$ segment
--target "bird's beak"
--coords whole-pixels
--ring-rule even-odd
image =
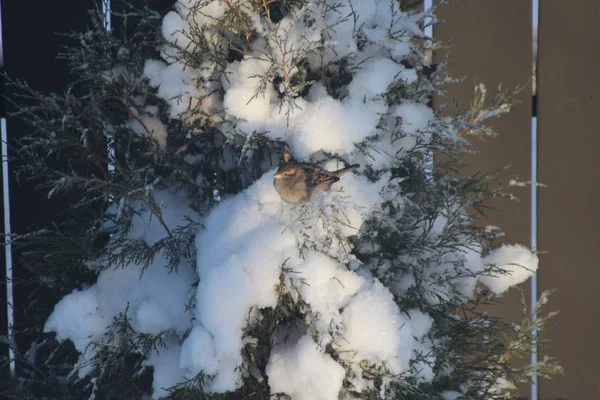
[[[279,173],[277,173],[273,175],[273,178],[276,179],[281,179],[282,175]]]

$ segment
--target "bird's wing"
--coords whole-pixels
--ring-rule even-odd
[[[319,168],[314,168],[310,177],[309,181],[311,186],[315,187],[324,184],[332,184],[340,180],[340,178],[334,175],[330,172]]]

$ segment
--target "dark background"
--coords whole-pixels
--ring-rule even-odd
[[[69,79],[69,72],[65,61],[57,60],[56,56],[66,43],[66,38],[56,35],[73,30],[84,30],[88,24],[87,10],[94,5],[92,0],[63,0],[59,1],[35,0],[24,1],[11,0],[2,2],[2,17],[4,56],[4,65],[6,73],[13,78],[26,81],[42,93],[63,92],[67,86]],[[43,193],[35,192],[31,185],[23,181],[18,182],[11,173],[10,186],[11,229],[13,233],[22,233],[35,226],[45,226],[51,222],[63,207],[59,199],[48,201]],[[15,280],[15,323],[18,327],[23,326],[30,317],[24,313],[30,295],[36,292],[34,287],[20,286],[18,282],[28,277],[20,265],[19,255],[13,253],[13,276]],[[9,119],[7,123],[8,145],[14,148],[19,137],[23,136],[27,128],[18,120]],[[1,294],[0,329],[3,335],[7,332],[6,311],[6,291],[3,284]],[[9,382],[9,373],[7,368],[3,368],[1,377],[2,387]],[[28,348],[27,338],[22,338],[17,342],[21,351]],[[11,111],[10,103],[2,102],[2,116]],[[1,281],[5,283],[4,253],[2,253]],[[9,98],[14,93],[2,83],[2,90]],[[0,348],[3,356],[7,355],[7,348],[3,344]],[[14,151],[9,149],[9,158],[15,157]]]
[[[101,2],[92,0],[62,0],[58,1],[38,0],[4,0],[2,4],[2,30],[4,57],[4,71],[13,79],[25,81],[43,94],[55,93],[64,93],[71,79],[67,62],[56,57],[66,46],[73,43],[61,34],[73,31],[85,31],[90,27],[88,11]],[[10,166],[9,164],[10,183],[11,229],[13,233],[23,233],[35,227],[47,226],[60,215],[65,206],[60,197],[48,201],[45,193],[35,191],[32,184],[22,179],[17,181],[11,171],[17,160],[13,160],[18,139],[31,129],[16,119],[8,119],[7,126]],[[27,274],[21,266],[18,252],[13,252],[13,277],[15,281],[15,322],[17,329],[22,328],[35,321],[36,315],[26,308],[31,302],[30,297],[39,295],[38,288],[19,283],[27,279]],[[0,334],[5,335],[7,331],[6,288],[2,282],[6,282],[4,248],[0,246],[1,265],[0,276],[1,287],[0,292]],[[171,9],[174,0],[133,0],[131,4],[141,5],[146,4],[164,14]],[[0,393],[10,381],[8,368],[0,368]],[[0,102],[0,113],[4,118],[7,112],[13,111],[12,106],[1,97]],[[14,93],[1,79],[0,84],[0,92],[10,98],[14,97]],[[29,337],[21,336],[17,342],[20,350],[25,352],[29,345]],[[9,353],[6,345],[0,345],[0,356],[5,356]],[[113,26],[118,34],[118,20],[113,19]],[[1,230],[4,231],[3,213],[0,213]],[[118,10],[119,4],[113,0],[113,8]]]

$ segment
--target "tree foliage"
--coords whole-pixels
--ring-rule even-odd
[[[175,30],[176,40],[166,40],[164,16],[149,8],[136,8],[126,3],[112,16],[123,23],[108,33],[100,10],[90,11],[91,30],[69,35],[72,45],[60,56],[69,62],[74,82],[61,94],[44,95],[22,82],[10,80],[20,95],[12,99],[19,109],[12,116],[28,123],[31,133],[21,141],[16,162],[20,178],[32,180],[48,197],[61,196],[69,205],[57,224],[12,238],[37,278],[37,284],[51,292],[51,301],[43,310],[47,317],[60,297],[93,284],[103,272],[138,265],[140,277],[157,257],[165,257],[165,267],[173,274],[197,259],[195,240],[210,213],[226,199],[238,195],[276,166],[291,138],[262,130],[249,131],[222,105],[235,64],[253,58],[269,67],[250,77],[259,83],[247,106],[271,91],[288,127],[294,115],[318,84],[327,95],[340,102],[348,96],[349,85],[373,55],[357,61],[355,51],[338,57],[328,44],[339,24],[354,20],[353,37],[358,51],[375,45],[350,2],[294,0],[220,0],[228,7],[218,19],[204,12],[214,1],[189,2],[188,15],[203,15],[214,20],[209,25],[190,18],[187,30]],[[552,361],[517,368],[512,360],[529,355],[535,334],[542,333],[550,316],[534,318],[548,294],[517,326],[481,312],[483,305],[496,303],[500,296],[477,283],[479,278],[509,274],[501,265],[489,264],[479,270],[470,269],[464,255],[470,252],[485,256],[497,249],[502,232],[476,224],[484,216],[491,198],[512,197],[497,171],[469,176],[462,172],[462,156],[471,149],[462,135],[495,136],[483,120],[509,111],[515,94],[501,91],[489,102],[484,86],[478,84],[470,110],[463,114],[445,107],[435,110],[425,129],[408,133],[399,114],[383,113],[372,134],[353,144],[352,154],[364,161],[361,173],[370,182],[381,182],[381,202],[367,214],[359,231],[347,235],[352,200],[317,203],[289,211],[298,224],[290,227],[298,239],[298,253],[316,251],[327,255],[351,271],[358,271],[390,289],[397,307],[404,316],[416,309],[432,318],[432,326],[423,340],[431,344],[427,353],[416,354],[403,374],[390,373],[385,364],[364,361],[357,367],[340,353],[342,334],[334,324],[328,334],[333,338],[323,352],[347,370],[339,398],[382,399],[503,399],[514,384],[527,381],[534,373],[549,377],[561,369]],[[154,334],[137,332],[127,303],[100,340],[92,343],[94,357],[82,366],[78,350],[68,341],[58,341],[40,325],[33,331],[40,338],[26,351],[16,352],[24,366],[20,382],[10,395],[20,399],[145,398],[152,394],[152,367],[146,362],[152,354],[168,347],[171,340],[183,341],[191,332]],[[169,389],[171,399],[290,398],[284,393],[270,393],[266,368],[283,326],[319,336],[323,333],[314,327],[315,311],[302,295],[292,266],[280,265],[276,306],[253,310],[243,333],[241,384],[234,393],[214,393],[206,389],[213,376],[201,372]],[[436,24],[435,10],[402,12],[402,2],[391,1],[389,11],[392,21],[383,40],[410,44],[410,50],[400,56],[390,52],[388,59],[415,77],[410,80],[397,77],[377,99],[390,107],[409,102],[425,106],[454,82],[445,72],[447,64],[427,65],[425,55],[436,43],[422,33],[426,24]],[[198,91],[174,94],[153,82],[147,60],[160,60],[183,66]],[[158,192],[167,190],[184,198],[194,214],[174,226],[165,218]],[[133,234],[136,218],[152,219],[163,236],[152,243]],[[302,158],[313,163],[341,161],[350,154],[322,149]],[[302,37],[327,20],[318,40]],[[408,14],[415,29],[396,28]],[[422,368],[432,369],[432,379],[418,378]],[[194,309],[196,299],[190,294],[186,307]],[[391,161],[377,164],[384,150]],[[359,390],[356,376],[368,383]],[[307,27],[298,34],[294,26]],[[338,13],[338,19],[323,18]]]

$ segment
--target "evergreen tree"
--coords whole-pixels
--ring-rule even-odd
[[[510,324],[481,312],[481,305],[496,302],[508,288],[527,279],[537,269],[537,256],[520,245],[499,245],[500,228],[478,226],[490,198],[511,196],[497,172],[468,176],[461,172],[461,156],[470,150],[466,136],[494,136],[483,120],[509,111],[515,94],[501,91],[488,102],[484,85],[477,86],[471,109],[465,113],[431,106],[432,96],[444,96],[445,87],[454,82],[445,72],[446,63],[430,66],[424,55],[437,44],[423,33],[427,24],[436,24],[435,11],[406,10],[398,0],[179,0],[167,15],[126,5],[115,16],[123,25],[107,33],[100,12],[94,10],[91,31],[72,34],[75,44],[62,56],[69,61],[75,79],[64,94],[42,95],[22,82],[12,82],[24,95],[16,115],[30,124],[33,132],[21,142],[19,174],[35,181],[50,197],[64,195],[70,205],[60,224],[14,238],[40,282],[56,296],[39,337],[26,354],[18,353],[27,368],[13,396],[17,398],[196,399],[492,399],[509,397],[516,383],[526,381],[534,372],[548,377],[561,369],[551,361],[517,368],[511,360],[528,355],[535,331],[542,332],[548,317],[535,319],[525,312],[521,325]],[[273,172],[288,158],[333,170],[355,163],[361,167],[306,204],[284,203],[273,187]]]

